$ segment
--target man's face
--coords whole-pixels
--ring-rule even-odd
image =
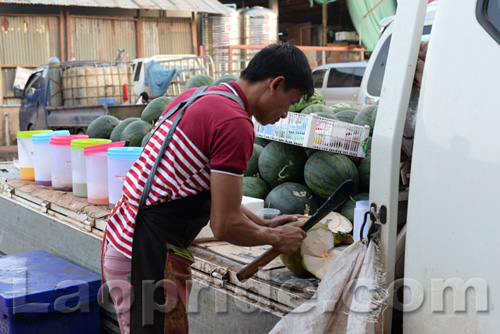
[[[284,82],[279,83],[272,83],[269,92],[263,95],[260,100],[259,107],[255,114],[253,115],[258,122],[263,125],[272,124],[276,123],[281,118],[285,118],[291,105],[297,103],[303,95],[303,92],[297,89],[291,89],[285,92],[284,86]]]

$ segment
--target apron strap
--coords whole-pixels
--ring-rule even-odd
[[[232,93],[221,91],[215,91],[205,92],[208,86],[204,86],[198,88],[193,94],[193,95],[173,108],[164,116],[151,133],[150,138],[168,118],[180,109],[180,110],[169,130],[166,137],[161,146],[145,185],[139,202],[138,211],[143,207],[150,192],[152,185],[154,176],[165,152],[173,136],[178,124],[182,118],[187,107],[188,107],[200,97],[208,95],[221,95],[227,97],[240,104],[244,110],[244,104],[240,97]]]

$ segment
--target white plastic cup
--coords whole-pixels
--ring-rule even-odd
[[[107,156],[108,158],[108,179],[109,201],[109,207],[113,208],[122,196],[122,189],[126,175],[127,175],[131,167],[140,156],[143,149],[142,147],[120,147],[116,148],[109,148]]]
[[[32,136],[36,134],[48,132],[52,132],[52,130],[38,130],[34,131],[17,131],[17,143],[19,163],[20,174],[20,178],[24,180],[35,181],[34,160],[34,148],[32,140]]]
[[[59,130],[50,132],[36,134],[32,136],[32,140],[34,149],[34,163],[35,183],[41,185],[47,186],[51,186],[51,176],[50,157],[50,144],[49,142],[51,137],[56,136],[61,136],[70,134],[68,130]]]
[[[102,205],[109,206],[108,174],[108,162],[107,153],[109,148],[114,147],[124,147],[125,141],[89,146],[84,148],[84,154],[86,158],[87,189],[87,199],[89,203],[97,205]]]
[[[51,171],[51,181],[53,190],[72,191],[72,180],[71,157],[71,152],[70,145],[72,140],[77,139],[87,139],[88,135],[68,135],[64,136],[54,136],[50,138],[50,149]]]
[[[354,217],[353,236],[353,240],[356,241],[360,240],[360,233],[364,218],[365,213],[369,211],[369,200],[364,200],[362,201],[357,201],[354,211]],[[367,237],[368,232],[371,222],[370,218],[367,216],[367,222],[363,231],[363,238]]]
[[[72,181],[72,185],[73,195],[79,197],[87,197],[87,182],[86,161],[86,157],[84,154],[84,148],[90,146],[111,143],[111,140],[107,139],[76,139],[71,141],[70,147],[71,149],[71,155]]]
[[[274,218],[280,215],[281,213],[282,212],[278,209],[270,208],[262,208],[256,211],[257,215],[261,217],[266,220],[269,220]]]

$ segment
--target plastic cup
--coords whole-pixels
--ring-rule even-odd
[[[73,194],[78,197],[87,197],[87,183],[86,162],[86,158],[84,154],[84,148],[90,146],[111,143],[111,140],[107,139],[76,139],[71,141],[70,147],[71,149],[71,154],[72,182],[72,186]]]
[[[108,178],[109,200],[109,207],[113,208],[122,196],[122,189],[126,175],[133,164],[141,155],[143,148],[141,147],[121,147],[117,148],[112,148],[108,149]]]
[[[280,210],[272,208],[264,208],[257,210],[256,214],[266,220],[272,219],[280,215],[281,214]]]
[[[46,186],[51,186],[51,176],[50,157],[50,145],[49,141],[52,136],[61,136],[70,134],[68,130],[60,130],[44,133],[36,134],[32,136],[32,140],[34,148],[34,163],[35,183]]]
[[[357,201],[355,206],[354,213],[353,240],[356,241],[360,240],[360,233],[364,218],[365,213],[369,211],[369,200],[364,200],[362,201]],[[363,231],[363,238],[367,237],[368,232],[371,222],[367,216],[368,220]]]
[[[116,147],[122,147],[125,145],[125,141],[117,142],[86,147],[84,149],[84,154],[86,158],[87,189],[88,203],[99,205],[109,205],[108,174],[108,162],[107,153],[109,148]]]
[[[51,171],[51,181],[53,190],[72,191],[72,180],[71,157],[71,152],[70,145],[72,140],[77,139],[88,139],[88,135],[68,135],[64,136],[54,136],[50,138],[50,149]]]
[[[32,136],[36,134],[48,132],[52,132],[52,130],[38,130],[34,131],[21,131],[17,132],[17,144],[19,161],[20,173],[20,178],[24,180],[35,181],[34,160],[34,148],[32,140]]]

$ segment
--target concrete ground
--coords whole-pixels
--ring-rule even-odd
[[[9,146],[0,146],[0,161],[8,161],[17,160],[18,158],[17,146],[16,145],[13,145]]]

